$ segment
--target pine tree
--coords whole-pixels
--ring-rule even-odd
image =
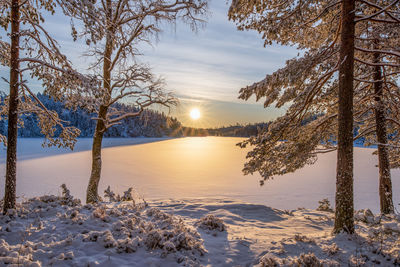
[[[297,44],[299,48],[308,50],[301,59],[289,61],[287,67],[267,77],[264,81],[241,90],[241,98],[247,99],[254,94],[257,98],[266,97],[265,107],[276,101],[277,108],[292,101],[285,115],[279,118],[270,125],[268,131],[244,142],[240,146],[245,146],[250,143],[257,146],[247,155],[250,160],[245,166],[244,173],[250,173],[257,171],[266,179],[272,176],[286,173],[315,162],[317,153],[329,152],[335,149],[332,139],[336,136],[338,143],[338,151],[335,232],[344,231],[351,233],[354,231],[353,208],[353,128],[354,60],[361,61],[354,57],[355,46],[356,26],[366,21],[385,23],[397,23],[391,10],[393,2],[382,8],[378,4],[370,14],[362,14],[372,9],[365,1],[319,1],[315,3],[299,1],[257,1],[250,2],[237,0],[231,3],[230,18],[238,23],[240,29],[254,29],[262,33],[267,45],[275,41],[281,44]],[[317,119],[305,124],[305,120],[317,115]],[[337,81],[335,77],[335,72],[339,72]],[[281,88],[285,88],[285,92],[281,94]],[[364,9],[366,4],[370,9]]]
[[[63,146],[72,148],[79,133],[79,129],[65,126],[56,113],[47,109],[31,90],[25,77],[28,75],[42,81],[44,88],[50,92],[54,92],[67,88],[72,89],[90,83],[90,79],[74,71],[66,58],[59,50],[57,43],[49,34],[43,26],[44,19],[41,13],[42,11],[54,13],[55,6],[52,0],[0,1],[0,26],[6,33],[10,27],[10,42],[0,40],[0,64],[10,69],[10,77],[8,81],[10,88],[10,92],[1,111],[8,119],[7,149],[5,194],[3,212],[5,213],[10,209],[15,208],[16,194],[16,155],[19,114],[35,113],[38,117],[41,130],[45,136],[47,145]],[[58,137],[53,136],[57,127],[63,129]],[[1,137],[4,142],[6,137]]]

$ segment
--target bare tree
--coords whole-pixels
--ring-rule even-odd
[[[41,129],[47,140],[45,144],[63,146],[72,148],[80,131],[73,127],[64,126],[64,123],[55,112],[48,110],[40,101],[28,86],[28,81],[24,78],[27,74],[32,78],[42,81],[44,88],[54,92],[58,90],[72,90],[85,84],[91,84],[90,80],[73,70],[69,62],[59,49],[57,43],[50,35],[43,26],[44,19],[42,15],[42,11],[53,13],[55,6],[53,1],[37,0],[2,0],[0,4],[0,26],[6,33],[11,25],[9,34],[10,43],[0,39],[0,64],[10,68],[10,80],[3,78],[10,86],[10,93],[1,111],[8,119],[6,174],[6,180],[3,212],[5,213],[10,209],[15,208],[16,194],[16,157],[18,126],[18,116],[23,113],[33,113],[37,115]],[[53,136],[57,127],[61,127],[62,133],[57,137]],[[7,139],[3,136],[2,140]]]
[[[176,99],[171,95],[163,90],[163,81],[155,77],[147,66],[137,63],[138,45],[142,43],[151,43],[161,30],[164,23],[174,23],[180,19],[190,24],[194,30],[199,23],[204,22],[198,18],[205,15],[207,10],[207,0],[151,0],[141,1],[119,0],[89,1],[68,0],[59,1],[67,15],[79,21],[82,29],[78,32],[73,24],[72,28],[74,38],[81,37],[85,39],[90,51],[88,55],[95,56],[96,60],[91,67],[102,81],[102,87],[96,92],[90,94],[97,95],[94,109],[97,114],[97,123],[93,139],[92,154],[92,169],[88,187],[86,201],[90,203],[98,201],[98,189],[101,173],[101,147],[103,135],[108,128],[119,123],[124,118],[137,116],[141,114],[145,108],[155,104],[166,106],[175,105]],[[125,113],[113,109],[113,104],[127,98],[137,108],[137,112],[131,113]]]

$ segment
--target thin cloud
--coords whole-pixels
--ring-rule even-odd
[[[238,92],[241,88],[263,79],[267,73],[271,73],[284,65],[286,60],[295,56],[299,52],[293,47],[272,46],[264,47],[263,41],[258,33],[250,31],[241,32],[236,29],[236,25],[227,18],[228,7],[225,1],[213,0],[210,5],[211,15],[205,28],[193,33],[188,26],[181,23],[166,26],[158,41],[151,46],[144,44],[138,48],[144,53],[138,58],[140,62],[147,63],[153,68],[154,73],[165,78],[168,90],[172,91],[181,98],[182,106],[174,110],[173,114],[188,124],[185,105],[193,105],[200,103],[206,105],[206,114],[210,119],[201,126],[212,127],[230,124],[263,121],[269,120],[279,115],[280,111],[273,109],[264,109],[262,105],[253,101],[245,102],[238,99]],[[87,63],[90,59],[82,57],[87,48],[82,41],[75,42],[71,39],[70,20],[60,12],[53,16],[47,16],[45,27],[58,41],[61,46],[61,51],[67,55],[77,69],[83,72],[87,71]],[[32,86],[36,92],[42,91],[41,84],[36,81],[32,81]],[[8,77],[8,69],[0,67],[0,76]],[[0,81],[0,86],[4,91],[8,92],[8,85]]]

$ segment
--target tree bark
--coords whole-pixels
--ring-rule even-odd
[[[101,157],[101,153],[102,141],[105,130],[105,125],[103,120],[106,118],[107,110],[106,106],[101,106],[99,112],[98,117],[100,118],[97,122],[93,139],[92,150],[92,167],[91,174],[87,190],[86,201],[88,203],[93,203],[98,202],[98,187],[101,175],[102,161]]]
[[[374,75],[375,107],[375,111],[376,133],[378,144],[378,155],[379,177],[379,186],[380,206],[380,210],[382,214],[389,214],[394,212],[393,200],[392,195],[392,186],[390,168],[389,158],[387,148],[387,131],[386,126],[384,105],[382,99],[383,95],[383,91],[382,70],[380,66],[375,66]],[[380,53],[374,53],[374,62],[378,63],[380,60]],[[374,44],[377,51],[379,48],[379,42],[377,39]]]
[[[13,0],[11,4],[11,31],[10,76],[10,94],[9,99],[8,122],[7,150],[6,165],[5,190],[3,213],[7,213],[8,209],[14,209],[16,201],[16,165],[17,157],[16,153],[17,149],[18,124],[18,100],[19,78],[19,23],[20,13],[19,0]]]
[[[351,234],[354,233],[354,212],[353,189],[353,98],[354,90],[353,86],[354,70],[354,64],[355,12],[355,0],[343,0],[342,4],[341,29],[341,46],[340,51],[339,86],[338,137],[337,168],[336,185],[336,201],[334,233],[338,233],[344,231]]]
[[[98,187],[101,176],[102,161],[101,158],[101,150],[103,135],[106,130],[106,126],[105,122],[107,117],[108,107],[111,97],[112,92],[111,87],[111,58],[113,50],[113,40],[112,9],[111,0],[106,0],[107,15],[107,19],[108,27],[106,37],[106,44],[104,52],[103,65],[103,86],[106,92],[106,93],[103,97],[103,105],[101,105],[99,109],[98,118],[94,135],[93,139],[92,152],[92,167],[91,174],[87,190],[87,194],[86,199],[87,203],[91,203],[98,202]]]

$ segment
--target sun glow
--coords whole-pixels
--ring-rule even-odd
[[[194,108],[192,109],[191,109],[190,113],[190,117],[194,120],[198,120],[201,116],[201,114],[199,110],[200,109]]]

